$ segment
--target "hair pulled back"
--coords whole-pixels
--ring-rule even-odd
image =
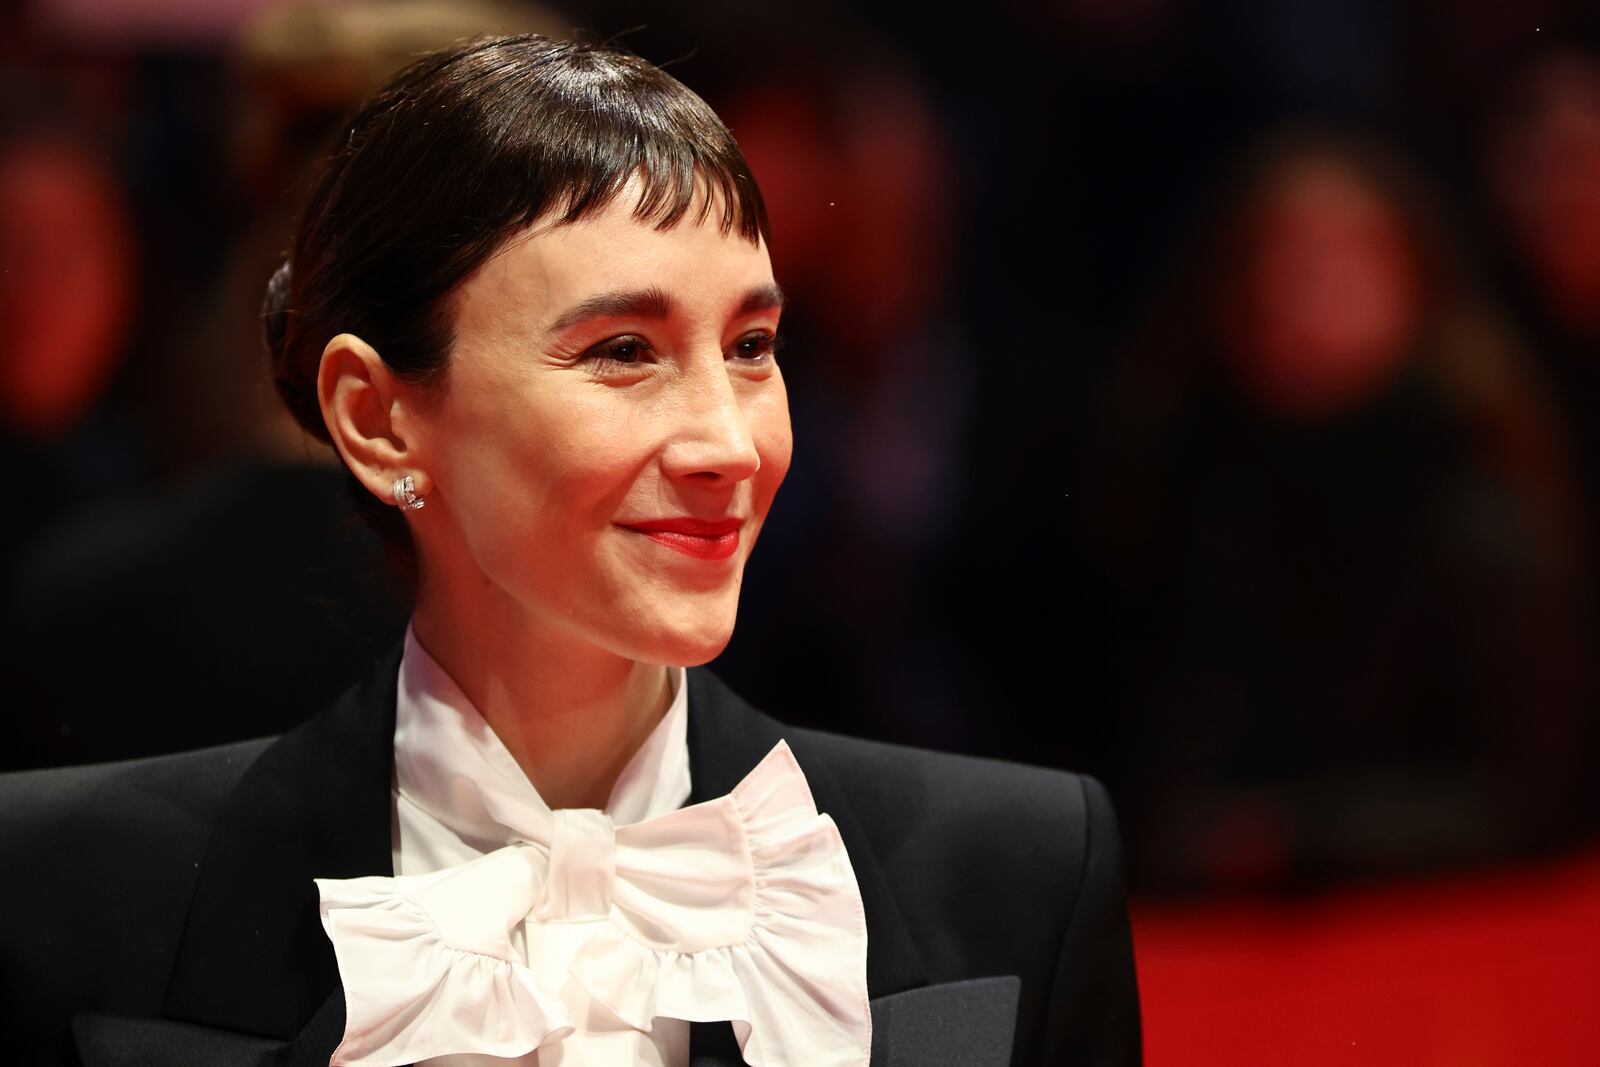
[[[455,289],[513,235],[544,217],[572,223],[606,207],[631,177],[643,180],[635,217],[668,229],[689,213],[701,188],[700,216],[718,208],[721,228],[752,241],[770,236],[761,195],[731,134],[705,102],[670,75],[630,53],[603,45],[528,35],[484,38],[427,55],[393,76],[348,122],[316,175],[300,215],[288,258],[266,285],[262,331],[278,391],[300,425],[323,442],[331,440],[318,403],[316,380],[324,346],[337,333],[351,332],[371,344],[398,378],[443,389],[453,340]],[[363,516],[393,544],[408,544],[403,519],[356,484],[353,493]]]

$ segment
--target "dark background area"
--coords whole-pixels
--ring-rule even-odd
[[[1600,497],[1600,58],[1589,12],[1570,4],[1070,0],[998,4],[941,15],[906,3],[468,5],[46,0],[6,7],[0,41],[0,566],[0,768],[129,757],[278,731],[317,710],[404,627],[376,542],[350,515],[341,474],[277,410],[256,336],[260,292],[283,252],[306,169],[342,113],[407,56],[480,30],[583,30],[660,62],[716,106],[744,147],[773,214],[775,267],[792,303],[784,325],[797,458],[748,571],[738,634],[714,667],[754,703],[800,725],[1089,771],[1106,781],[1122,815],[1131,888],[1151,900],[1240,891],[1284,895],[1526,863],[1583,849],[1596,830],[1594,505]]]

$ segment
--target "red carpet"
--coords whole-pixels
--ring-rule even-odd
[[[1388,1065],[1399,1067],[1593,1067],[1600,1064],[1600,849],[1548,866],[1433,884],[1358,890],[1305,902],[1228,902],[1186,906],[1134,904],[1134,926],[1149,1067]]]

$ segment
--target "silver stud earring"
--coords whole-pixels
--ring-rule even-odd
[[[415,495],[412,475],[408,474],[393,481],[392,494],[398,506],[406,510],[417,510],[425,507],[425,501]]]

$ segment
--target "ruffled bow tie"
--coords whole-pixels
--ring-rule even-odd
[[[335,950],[347,1006],[346,1031],[331,1063],[353,1067],[390,1067],[457,1052],[516,1058],[574,1031],[558,989],[544,987],[517,949],[523,924],[584,924],[587,929],[564,975],[628,1026],[648,1032],[655,1017],[732,1022],[746,1063],[758,1067],[863,1067],[869,1062],[871,1023],[865,979],[866,929],[860,892],[836,825],[816,808],[805,779],[786,742],[780,742],[728,795],[629,825],[616,827],[604,812],[589,809],[553,810],[545,841],[520,841],[464,864],[424,875],[318,880],[323,924]]]

